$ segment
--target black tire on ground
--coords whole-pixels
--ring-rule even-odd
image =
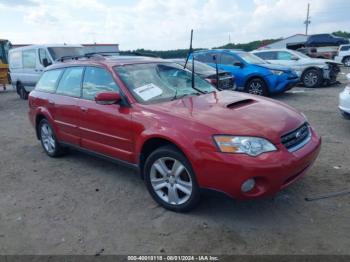
[[[166,209],[178,212],[184,212],[189,211],[196,207],[200,199],[200,191],[195,174],[188,159],[174,146],[165,146],[157,149],[148,156],[145,163],[143,172],[146,186],[149,192],[155,201]],[[164,172],[168,175],[163,176],[159,170],[159,162],[165,165],[160,165],[162,170],[173,171],[170,173]],[[164,187],[160,187],[161,189],[157,190],[154,188],[156,180],[162,180],[157,183],[162,183]],[[170,200],[170,192],[175,192],[177,203]],[[185,195],[180,187],[184,184],[186,185],[186,189],[191,188]],[[176,163],[171,161],[178,161],[176,167],[182,164],[181,172],[174,172],[181,169],[174,167]],[[170,179],[175,177],[175,181]],[[173,174],[177,173],[177,175]]]
[[[25,89],[21,83],[17,83],[16,89],[21,99],[26,100],[28,99],[28,93]]]
[[[343,60],[343,62],[344,66],[349,67],[350,67],[350,57],[345,57]]]
[[[41,143],[42,146],[46,154],[51,157],[58,157],[63,155],[67,153],[67,148],[61,146],[57,140],[53,129],[49,122],[45,119],[42,119],[38,125],[38,132]],[[45,130],[46,130],[50,133],[45,134]],[[50,145],[45,145],[47,143]]]
[[[252,78],[252,79],[248,81],[245,88],[245,92],[252,94],[263,96],[268,96],[269,94],[266,84],[261,78]]]
[[[323,81],[323,77],[321,71],[317,69],[312,68],[304,71],[301,77],[301,81],[306,88],[312,88],[319,87],[322,83]]]

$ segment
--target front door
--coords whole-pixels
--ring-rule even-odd
[[[104,91],[109,91],[120,92],[119,88],[112,76],[106,69],[98,67],[86,67],[85,74],[84,72],[82,99],[79,100],[79,107],[81,114],[80,122],[81,144],[82,147],[110,157],[116,158],[128,162],[132,162],[133,158],[133,145],[132,126],[130,108],[126,107],[122,107],[118,104],[106,105],[97,104],[94,100],[97,93]]]

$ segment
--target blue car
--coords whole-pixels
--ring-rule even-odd
[[[234,75],[236,81],[237,91],[244,91],[253,94],[266,96],[283,92],[292,88],[299,82],[299,78],[295,71],[287,67],[270,64],[254,55],[243,51],[225,50],[216,49],[214,50],[203,50],[194,52],[190,57],[191,60],[194,55],[195,60],[206,63],[215,68],[217,60],[218,69],[227,71]]]

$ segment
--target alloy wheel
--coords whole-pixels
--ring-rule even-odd
[[[316,84],[318,81],[318,74],[313,71],[310,71],[306,73],[304,77],[304,84],[307,86],[312,86],[316,85]]]
[[[186,202],[191,197],[193,185],[191,177],[188,170],[186,168],[180,161],[174,158],[168,157],[163,157],[158,159],[152,164],[150,174],[150,181],[153,189],[160,199],[169,204],[174,205],[180,205]]]
[[[55,140],[51,127],[46,123],[45,123],[41,125],[41,138],[43,145],[45,149],[48,153],[53,154],[55,151],[56,145]]]
[[[262,96],[263,94],[263,87],[261,83],[256,81],[254,81],[250,83],[248,92],[251,94],[259,95]]]

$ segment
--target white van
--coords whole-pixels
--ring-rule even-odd
[[[33,90],[45,67],[57,62],[63,57],[70,56],[79,56],[84,55],[84,50],[82,46],[78,45],[32,45],[23,47],[14,48],[9,51],[9,66],[11,81],[14,88],[22,99],[28,99],[28,93]]]

